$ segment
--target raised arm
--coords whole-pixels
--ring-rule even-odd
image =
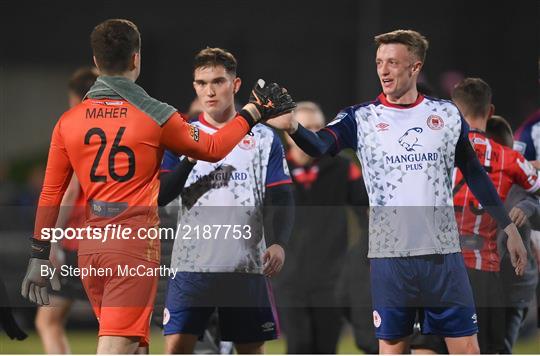
[[[168,149],[177,154],[211,162],[216,162],[224,158],[250,130],[256,123],[259,118],[254,119],[258,113],[255,109],[255,114],[252,114],[246,110],[242,110],[238,115],[222,128],[212,135],[208,134],[196,127],[187,123],[177,112],[163,125],[161,137],[161,143]]]
[[[286,131],[295,142],[304,152],[313,157],[318,157],[328,153],[334,155],[346,148],[357,149],[357,126],[353,111],[350,107],[339,113],[333,121],[324,128],[316,132],[308,130],[298,123],[294,118],[282,117],[266,121],[269,125],[275,128]]]
[[[250,130],[258,121],[264,121],[277,116],[286,114],[292,111],[296,105],[286,90],[274,83],[267,85],[260,79],[252,90],[249,102],[229,123],[212,135],[208,134],[185,122],[179,114],[175,113],[163,126],[161,142],[164,146],[175,153],[185,155],[197,159],[213,162],[223,159]]]

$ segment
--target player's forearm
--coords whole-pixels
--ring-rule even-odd
[[[160,188],[158,198],[158,205],[163,207],[175,199],[180,195],[189,176],[189,175],[196,163],[191,163],[186,156],[175,169],[170,172],[161,174],[160,177]]]
[[[321,130],[316,133],[309,130],[298,124],[297,130],[292,134],[290,136],[293,140],[304,152],[313,157],[319,157],[323,155],[328,152],[331,147],[335,142],[335,140],[331,134],[325,130]]]
[[[35,239],[41,240],[42,232],[44,228],[50,228],[55,227],[58,219],[60,207],[63,195],[69,183],[69,179],[68,177],[63,185],[57,186],[52,186],[45,183],[42,189],[36,213],[34,236]]]
[[[265,237],[267,246],[278,244],[284,247],[288,244],[294,224],[295,214],[295,206],[292,188],[290,184],[287,184],[269,188],[266,190],[265,202],[264,218],[265,224]]]
[[[56,227],[62,228],[66,226],[72,213],[79,195],[80,189],[79,181],[75,175],[73,175],[67,189],[63,196],[59,213],[56,223]]]
[[[188,124],[178,115],[168,120],[163,127],[161,138],[161,143],[167,148],[176,154],[189,156],[195,159],[212,162],[216,162],[224,158],[240,141],[249,131],[254,124],[255,126],[255,121],[251,115],[247,110],[243,110],[226,125],[212,135],[208,134],[196,127]]]
[[[57,220],[60,206],[64,195],[72,178],[73,172],[69,159],[63,145],[58,124],[54,131],[50,148],[43,186],[38,204],[35,223],[34,238],[40,240],[43,228],[51,228],[55,227]]]
[[[474,150],[468,141],[456,149],[456,162],[462,173],[468,186],[480,203],[497,222],[501,229],[505,229],[512,222],[491,180],[480,163]]]

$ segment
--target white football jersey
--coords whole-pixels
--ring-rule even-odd
[[[263,224],[263,207],[266,188],[281,184],[291,184],[291,180],[285,158],[283,147],[279,138],[272,129],[262,125],[256,125],[248,135],[221,161],[214,163],[198,161],[191,172],[180,196],[180,210],[178,220],[178,228],[172,254],[171,267],[179,271],[194,272],[229,272],[262,273],[262,256],[266,247]],[[179,157],[167,151],[162,166],[162,171],[173,170],[183,157]],[[191,123],[205,132],[212,134],[218,130],[205,121],[202,113],[198,120]]]
[[[458,232],[453,209],[452,180],[456,146],[462,130],[462,118],[457,108],[451,102],[420,96],[414,104],[403,106],[390,104],[382,93],[376,101],[347,108],[339,113],[334,121],[326,127],[337,139],[332,154],[343,148],[353,148],[362,164],[363,175],[370,201],[369,248],[368,257],[397,257],[419,255],[452,253],[460,251]]]

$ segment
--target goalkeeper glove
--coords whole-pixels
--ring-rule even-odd
[[[249,99],[249,103],[254,104],[261,115],[261,120],[265,120],[291,112],[296,106],[296,104],[288,93],[286,89],[279,86],[278,84],[274,83],[267,85],[264,80],[259,79],[255,85],[252,91]]]
[[[21,294],[25,298],[40,305],[49,305],[49,299],[47,286],[49,281],[49,276],[52,272],[52,265],[48,258],[50,251],[50,243],[36,240],[33,239],[32,246],[32,254],[28,266],[27,271],[22,283]],[[60,282],[57,274],[55,272],[50,279],[50,282],[53,290],[60,290]]]

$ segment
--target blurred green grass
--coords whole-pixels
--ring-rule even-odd
[[[0,334],[0,354],[37,354],[44,353],[38,335],[32,332],[27,339],[21,342],[11,340],[3,333]],[[89,331],[68,331],[68,337],[74,354],[95,354],[96,350],[97,340],[96,333]],[[540,354],[540,334],[537,334],[533,337],[519,341],[514,350],[514,354]],[[345,333],[340,341],[338,348],[338,353],[343,354],[359,354],[360,352],[355,346],[352,337],[349,333]],[[150,352],[153,354],[162,354],[164,342],[160,330],[157,329],[152,331],[151,347]],[[283,354],[285,350],[285,341],[282,339],[266,343],[265,352],[268,354]]]

